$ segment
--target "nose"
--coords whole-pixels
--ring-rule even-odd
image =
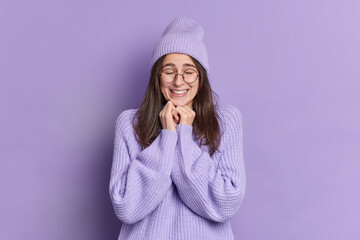
[[[175,76],[175,80],[173,81],[174,85],[179,86],[180,86],[185,83],[184,78],[182,74],[176,74]],[[178,77],[179,76],[181,77]]]

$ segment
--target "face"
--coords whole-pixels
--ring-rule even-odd
[[[167,101],[171,101],[175,106],[182,106],[186,105],[192,108],[193,106],[193,100],[197,93],[199,85],[199,77],[195,82],[191,83],[186,83],[181,75],[177,75],[174,81],[170,83],[166,83],[160,80],[161,87],[161,91],[163,95]],[[173,53],[167,55],[164,59],[162,65],[163,66],[162,70],[165,71],[173,71],[177,73],[183,73],[188,70],[188,71],[195,70],[198,75],[199,73],[195,64],[192,60],[190,56],[185,54]],[[176,93],[173,91],[182,91],[186,89],[185,93],[180,92]]]

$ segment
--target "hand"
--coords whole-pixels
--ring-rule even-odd
[[[180,117],[180,122],[177,123],[181,124],[185,124],[192,125],[195,118],[196,113],[190,107],[186,105],[182,106],[177,106],[175,109],[175,115],[176,115]]]
[[[175,114],[175,107],[171,101],[168,101],[159,114],[159,116],[161,123],[163,129],[167,129],[176,132],[176,127],[179,122],[179,118],[178,115]]]

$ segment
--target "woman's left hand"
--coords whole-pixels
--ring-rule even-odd
[[[177,123],[180,124],[185,124],[192,125],[195,118],[195,111],[192,110],[189,106],[185,105],[183,106],[177,106],[175,109],[174,114],[175,114],[179,115],[180,119],[181,120]]]

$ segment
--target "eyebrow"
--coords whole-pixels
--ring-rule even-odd
[[[182,65],[184,66],[182,67],[192,67],[196,68],[197,67],[192,64],[186,63]],[[174,65],[176,64],[170,63],[166,64],[163,66],[163,68],[167,66],[177,67]]]

